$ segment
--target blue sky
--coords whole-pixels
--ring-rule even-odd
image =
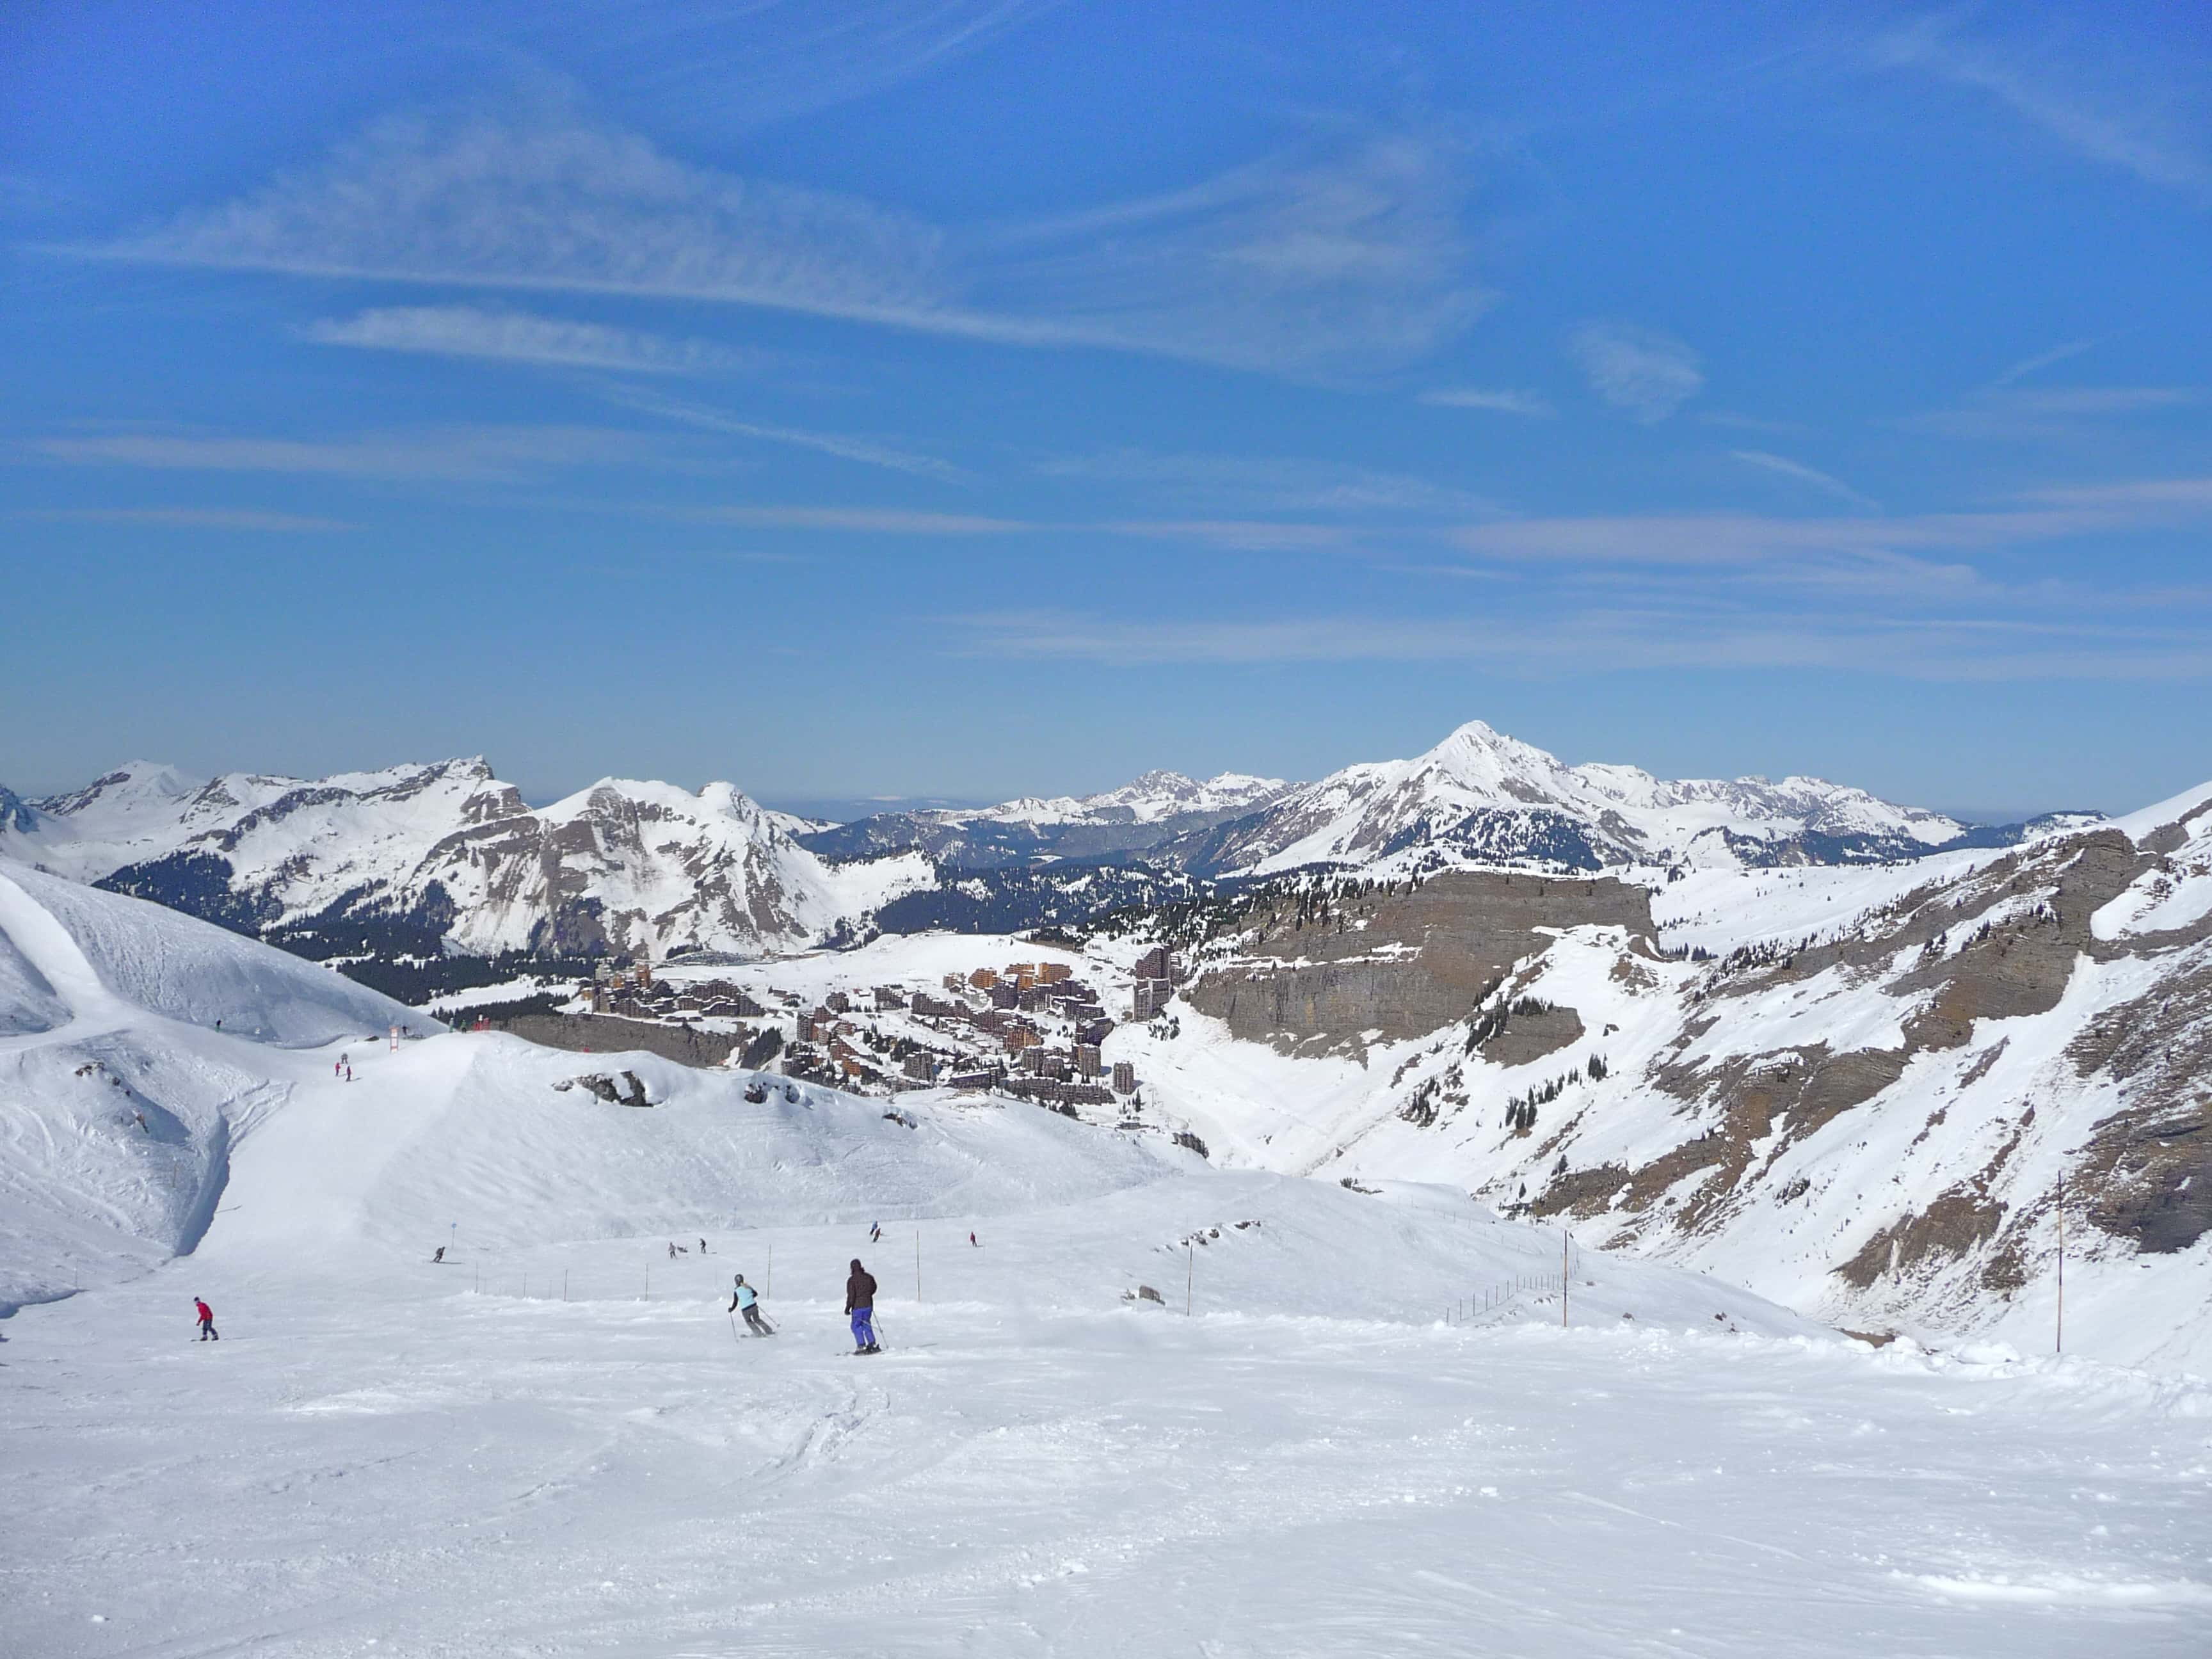
[[[733,780],[767,799],[1091,790],[1154,765],[1302,775],[1419,750],[1474,716],[1562,753],[1684,775],[1815,772],[1950,809],[2126,808],[2212,776],[2212,25],[2201,6],[1948,7],[858,4],[112,5],[28,2],[0,15],[0,532],[7,540],[0,781],[27,793],[76,782],[126,756],[301,773],[477,751],[537,797],[608,775]]]

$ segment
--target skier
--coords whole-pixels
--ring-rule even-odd
[[[342,1077],[345,1068],[346,1056],[343,1053],[335,1060],[333,1073],[334,1079]]]
[[[971,1231],[969,1237],[971,1247],[978,1247],[978,1243],[975,1233]]]
[[[443,1264],[447,1247],[438,1247],[434,1253],[433,1264]]]
[[[349,1084],[354,1079],[353,1069],[349,1062],[344,1068],[344,1080]]]
[[[699,1240],[699,1251],[702,1255],[708,1253],[707,1241],[703,1237]]]
[[[877,1286],[875,1279],[866,1270],[859,1258],[851,1261],[846,1295],[846,1307],[856,1345],[855,1354],[873,1353],[880,1351],[872,1323],[872,1303]]]
[[[672,1241],[667,1243],[666,1249],[669,1259],[673,1260],[678,1254],[677,1249]]]
[[[872,1244],[880,1241],[881,1235],[880,1222],[872,1224],[870,1237]]]
[[[750,1333],[757,1337],[775,1334],[773,1329],[766,1326],[758,1307],[757,1292],[746,1282],[743,1273],[734,1277],[732,1311],[741,1311]]]
[[[199,1340],[221,1340],[214,1326],[211,1310],[204,1301],[196,1297],[193,1301],[200,1332]]]

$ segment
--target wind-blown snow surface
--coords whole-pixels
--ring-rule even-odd
[[[1553,1295],[1448,1327],[1443,1300],[1550,1264],[1552,1241],[1430,1188],[1367,1196],[1306,1181],[1154,1165],[1153,1177],[1075,1202],[864,1230],[872,1172],[849,1170],[843,1224],[686,1231],[676,1261],[660,1238],[491,1247],[477,1238],[514,1200],[543,1224],[554,1215],[512,1169],[464,1211],[454,1257],[431,1266],[432,1215],[402,1253],[371,1236],[408,1225],[396,1170],[365,1176],[335,1240],[291,1205],[255,1232],[244,1224],[304,1147],[262,1137],[198,1258],[10,1322],[0,1420],[12,1452],[0,1571],[14,1644],[51,1659],[120,1655],[1139,1655],[1655,1654],[2198,1655],[2212,1629],[2207,1390],[2094,1365],[1863,1349],[1690,1275],[1602,1257],[1578,1261],[1565,1329]],[[285,1115],[368,1118],[415,1086],[428,1058],[406,1052]],[[853,1254],[878,1273],[884,1354],[850,1358],[837,1297]],[[656,1168],[698,1131],[670,1112],[596,1105]],[[776,1338],[740,1341],[723,1309],[732,1269],[763,1287]],[[1018,1107],[980,1111],[1075,1141],[1109,1138]],[[420,1046],[498,1064],[518,1045],[456,1036]],[[223,1341],[191,1342],[191,1296],[215,1305]],[[1135,1282],[1158,1285],[1168,1308],[1119,1300]]]
[[[168,995],[128,941],[143,906],[66,893],[33,877],[8,886],[4,929],[25,966],[9,995],[49,1028],[7,1038],[10,1058],[125,1036],[121,1061],[258,1070],[264,1106],[239,1126],[209,1226],[192,1255],[6,1322],[0,1426],[9,1451],[0,1564],[9,1650],[39,1656],[699,1655],[1376,1654],[2199,1654],[2212,1627],[2212,1398],[2202,1385],[2096,1366],[1859,1346],[1755,1297],[1674,1267],[1571,1251],[1562,1304],[1559,1234],[1499,1221],[1456,1190],[1394,1183],[1371,1194],[1279,1175],[1218,1171],[1157,1135],[1127,1136],[1024,1106],[929,1091],[885,1103],[637,1055],[580,1056],[487,1033],[350,1047],[354,1082],[331,1069],[358,1008],[331,1006],[331,1043],[304,1051],[229,1033],[309,1018],[300,985],[276,983],[266,1003],[148,1014],[114,988]],[[851,1255],[875,1269],[885,1353],[851,1358],[838,1297]],[[732,1270],[759,1285],[779,1336],[741,1341],[724,1308]],[[584,1070],[635,1073],[653,1106],[614,1105],[569,1081]],[[60,1133],[9,1155],[47,1158],[78,1127],[40,1092],[15,1104]],[[191,1340],[192,1297],[214,1304],[222,1341]],[[209,928],[166,917],[176,959]]]

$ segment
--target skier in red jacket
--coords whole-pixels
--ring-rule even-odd
[[[200,1340],[221,1340],[214,1326],[211,1310],[204,1301],[196,1297],[193,1303],[199,1324]]]

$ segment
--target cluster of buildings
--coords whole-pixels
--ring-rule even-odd
[[[1044,962],[945,974],[937,992],[879,985],[862,994],[835,992],[796,1018],[794,1046],[784,1060],[786,1072],[855,1088],[884,1085],[893,1089],[939,1085],[989,1089],[1058,1107],[1114,1106],[1136,1093],[1134,1069],[1126,1063],[1109,1067],[1100,1048],[1115,1024],[1096,991],[1064,963]]]
[[[577,989],[593,1013],[677,1022],[769,1022],[769,1029],[790,1033],[780,1060],[786,1074],[855,1091],[889,1091],[936,1085],[990,1090],[1069,1112],[1086,1107],[1134,1111],[1140,1103],[1133,1066],[1103,1060],[1101,1047],[1116,1024],[1097,992],[1066,963],[1043,960],[944,975],[935,990],[884,984],[860,990],[832,990],[811,1006],[797,994],[770,988],[748,988],[719,979],[657,980],[647,963],[606,963]],[[1163,946],[1139,959],[1130,1013],[1137,1020],[1150,1018],[1171,996],[1176,960]]]
[[[595,1013],[646,1018],[693,1018],[753,1019],[767,1018],[769,1012],[746,989],[727,981],[657,981],[647,962],[601,964],[592,980],[579,984],[577,995]]]

